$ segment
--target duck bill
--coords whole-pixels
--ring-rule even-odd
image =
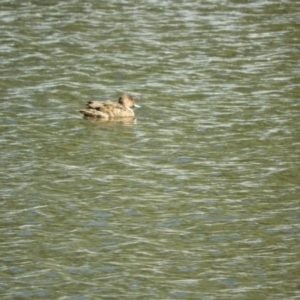
[[[140,106],[136,104],[135,105],[134,103],[133,108],[140,108],[142,106]]]

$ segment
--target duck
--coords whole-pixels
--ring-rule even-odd
[[[90,118],[106,120],[118,118],[128,118],[130,117],[134,119],[135,115],[133,108],[141,107],[136,104],[134,99],[131,95],[127,94],[122,94],[119,98],[118,102],[106,101],[89,101],[86,105],[86,109],[80,110],[80,111],[84,116],[84,118]]]

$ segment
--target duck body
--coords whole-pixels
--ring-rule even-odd
[[[84,115],[85,118],[112,119],[117,118],[122,118],[129,117],[134,118],[135,114],[133,110],[134,107],[140,107],[135,104],[135,100],[132,96],[127,94],[124,94],[120,97],[118,102],[104,101],[91,101],[86,104],[87,108],[79,111]]]

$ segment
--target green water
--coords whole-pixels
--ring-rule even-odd
[[[296,1],[172,1],[117,2],[119,1],[1,1],[0,6],[0,63],[0,104],[1,160],[0,164],[1,228],[0,259],[1,265],[0,296],[4,299],[300,299],[300,274],[299,161],[300,65],[299,30],[300,8]],[[117,99],[122,92],[130,92],[142,108],[136,110],[137,121],[134,125],[115,122],[91,122],[84,120],[78,111],[90,100]]]

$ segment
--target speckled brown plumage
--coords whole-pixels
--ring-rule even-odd
[[[79,111],[86,117],[89,118],[96,118],[107,119],[116,118],[133,117],[135,116],[134,112],[132,108],[139,106],[135,104],[134,98],[130,95],[124,94],[120,97],[118,102],[104,101],[91,101],[87,103],[87,108]]]

